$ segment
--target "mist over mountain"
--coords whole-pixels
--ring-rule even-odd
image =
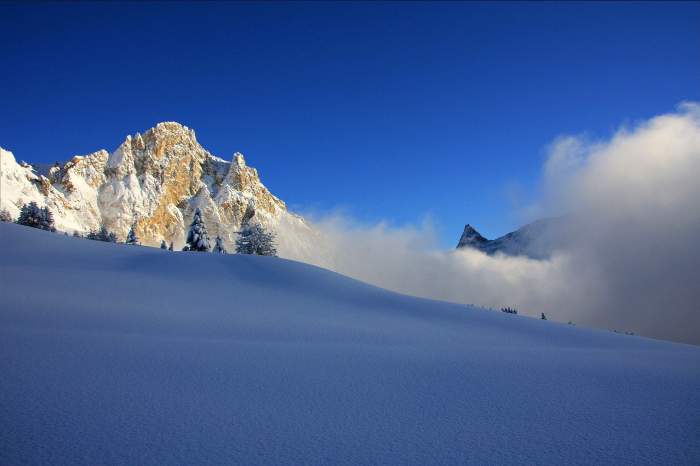
[[[221,235],[229,250],[243,222],[263,223],[277,234],[279,256],[313,264],[395,291],[412,295],[491,307],[514,306],[524,315],[538,316],[544,311],[551,319],[602,328],[618,329],[670,340],[700,343],[699,293],[695,283],[700,263],[697,239],[700,234],[700,195],[696,178],[700,170],[700,112],[697,104],[687,103],[672,112],[620,129],[608,140],[591,141],[579,136],[561,136],[550,145],[543,169],[542,196],[528,208],[528,217],[542,219],[494,240],[485,239],[473,226],[467,226],[456,250],[445,250],[438,244],[436,231],[430,223],[416,225],[368,224],[348,216],[330,214],[297,216],[261,183],[258,173],[237,153],[230,162],[210,154],[196,141],[193,131],[176,123],[163,123],[141,135],[130,136],[114,152],[100,151],[39,171],[16,161],[10,152],[0,151],[2,203],[16,219],[19,205],[32,200],[53,210],[58,230],[88,231],[104,224],[123,239],[133,223],[144,244],[159,245],[161,238],[181,246],[193,211],[200,207],[211,235]]]

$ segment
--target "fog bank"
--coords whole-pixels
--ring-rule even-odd
[[[315,233],[300,246],[292,247],[292,240],[279,245],[282,256],[315,264],[382,287],[414,295],[492,307],[515,306],[521,313],[537,316],[544,311],[551,319],[610,329],[629,331],[653,337],[700,344],[700,144],[700,105],[686,102],[674,112],[618,130],[609,140],[593,140],[577,136],[560,136],[550,144],[543,168],[541,198],[523,213],[533,219],[566,213],[566,227],[550,234],[566,235],[558,241],[567,246],[547,260],[535,260],[524,257],[489,256],[474,250],[440,250],[430,223],[396,228],[385,224],[365,225],[341,214],[310,218]],[[294,237],[299,232],[282,231],[280,236]]]

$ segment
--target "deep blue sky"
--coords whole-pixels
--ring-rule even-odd
[[[195,129],[200,142],[213,153],[229,159],[234,151],[243,152],[271,190],[295,208],[323,210],[341,207],[364,221],[388,220],[395,224],[418,222],[427,214],[435,221],[446,245],[454,245],[465,222],[476,224],[485,236],[501,235],[519,224],[513,201],[525,202],[535,194],[546,145],[559,134],[587,132],[598,137],[608,136],[620,123],[634,121],[672,110],[681,100],[700,100],[700,3],[403,3],[153,3],[0,4],[2,72],[0,76],[0,145],[27,161],[47,162],[101,149],[115,150],[127,134],[146,130],[159,121],[176,120]]]

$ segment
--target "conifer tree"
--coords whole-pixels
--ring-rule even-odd
[[[132,225],[132,226],[129,231],[126,239],[125,244],[130,245],[139,245],[139,241],[137,236],[135,232],[135,225]]]
[[[41,229],[48,231],[55,232],[56,230],[55,226],[54,219],[52,212],[46,206],[41,209]]]
[[[202,219],[201,211],[198,207],[195,211],[193,220],[188,233],[186,241],[187,245],[183,250],[202,252],[209,252],[211,248],[206,227]]]
[[[215,253],[226,254],[227,252],[225,248],[224,249],[223,241],[221,237],[217,235],[215,239],[215,245],[213,249],[214,254]]]
[[[92,231],[87,234],[86,238],[93,240],[116,243],[117,239],[115,234],[107,230],[106,227],[102,226],[99,231]]]
[[[19,216],[17,220],[17,224],[38,228],[40,224],[41,211],[36,202],[33,201],[28,204],[23,205],[20,211]]]
[[[163,239],[161,242],[160,249],[167,250],[168,248],[165,241]]]
[[[174,250],[173,247],[173,242],[171,241],[169,246],[168,249],[169,251],[173,251]]]
[[[47,207],[39,208],[35,201],[33,201],[28,204],[26,204],[21,208],[19,217],[16,223],[22,225],[45,230],[55,232],[54,221],[52,213]]]
[[[6,209],[2,209],[1,211],[0,209],[0,222],[12,222],[13,220],[11,214]]]
[[[273,256],[277,255],[275,244],[275,237],[273,233],[269,232],[260,224],[246,225],[239,233],[239,237],[236,241],[236,252],[242,254],[247,254]]]

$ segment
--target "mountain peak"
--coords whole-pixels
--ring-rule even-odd
[[[469,247],[469,246],[478,248],[489,241],[481,235],[474,227],[469,224],[466,224],[457,246],[458,250],[460,248]]]
[[[553,252],[564,244],[571,233],[567,231],[566,223],[563,217],[556,217],[537,220],[514,231],[493,240],[489,240],[480,235],[475,228],[467,224],[457,246],[458,249],[468,247],[476,249],[488,254],[500,253],[515,256],[521,255],[536,259],[542,259],[550,257]]]
[[[241,168],[246,166],[246,164],[245,159],[243,154],[239,152],[235,152],[233,156],[232,163]]]
[[[182,129],[186,130],[190,129],[187,126],[175,121],[165,121],[157,123],[154,127],[156,129]]]
[[[285,203],[273,195],[261,182],[257,170],[247,165],[242,154],[236,152],[230,161],[216,157],[198,143],[193,130],[177,122],[164,121],[143,132],[131,133],[113,153],[102,150],[82,157],[78,156],[56,167],[46,168],[46,178],[39,177],[32,166],[20,166],[10,152],[0,149],[0,156],[3,193],[0,208],[7,208],[14,217],[18,216],[20,206],[31,201],[48,206],[55,215],[58,230],[86,232],[105,227],[122,239],[135,223],[135,231],[144,245],[159,245],[162,240],[181,245],[194,208],[201,206],[207,217],[209,232],[222,237],[226,245],[232,247],[241,224],[254,215],[253,221],[274,228],[282,221],[306,231],[303,221],[287,211]]]
[[[152,135],[157,139],[173,139],[177,138],[188,139],[196,143],[195,131],[192,129],[178,122],[172,121],[158,122],[156,125],[148,130],[144,134],[144,138],[147,138]]]

